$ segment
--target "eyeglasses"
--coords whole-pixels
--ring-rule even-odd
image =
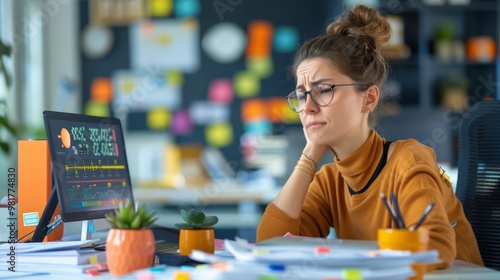
[[[308,91],[303,91],[297,90],[292,92],[286,96],[287,101],[291,110],[297,113],[303,111],[306,101],[306,96],[309,94],[313,102],[317,105],[321,107],[327,106],[332,102],[334,95],[334,88],[340,86],[360,86],[364,84],[319,84],[314,86]]]

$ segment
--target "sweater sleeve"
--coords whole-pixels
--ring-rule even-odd
[[[421,163],[407,170],[400,178],[399,187],[396,194],[402,214],[408,227],[415,224],[419,220],[425,209],[431,203],[435,203],[434,209],[428,215],[422,227],[428,229],[430,233],[429,249],[435,249],[439,251],[440,258],[444,261],[447,267],[456,256],[455,232],[449,220],[445,200],[447,188],[436,170],[426,163]]]
[[[329,233],[331,224],[333,226],[330,210],[327,200],[330,194],[325,194],[322,187],[328,182],[321,182],[321,176],[316,176],[311,183],[305,198],[301,213],[299,218],[293,219],[286,213],[272,203],[268,204],[259,224],[257,228],[257,235],[256,240],[257,242],[277,236],[283,236],[288,232],[295,235],[313,237],[326,237]]]

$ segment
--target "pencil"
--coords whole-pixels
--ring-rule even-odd
[[[391,197],[394,207],[395,213],[397,218],[400,223],[400,227],[403,229],[405,229],[406,228],[405,223],[400,210],[399,205],[397,201],[396,197],[394,193],[391,193]]]
[[[389,213],[397,228],[400,228],[400,225],[396,216],[386,197],[383,193],[380,193],[380,196],[384,204],[388,210]]]
[[[421,225],[424,221],[433,208],[434,208],[435,202],[432,202],[432,203],[428,205],[420,219],[418,221],[413,228],[413,230],[415,230],[419,227],[421,226]]]

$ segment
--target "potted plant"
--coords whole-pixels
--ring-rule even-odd
[[[155,248],[155,241],[153,232],[148,228],[158,219],[154,217],[156,213],[155,211],[147,212],[145,205],[141,205],[136,208],[130,201],[125,204],[120,203],[119,208],[112,212],[106,214],[107,221],[111,224],[111,228],[107,236],[106,245],[106,256],[109,270],[111,274],[118,277],[132,272],[136,270],[149,267],[154,264]]]
[[[7,70],[7,68],[3,60],[3,56],[8,57],[10,56],[12,50],[10,46],[4,43],[0,39],[0,73],[3,75],[6,86],[9,87],[12,81],[10,76]],[[17,134],[16,130],[13,125],[9,121],[7,115],[7,107],[6,100],[1,99],[0,102],[0,135],[2,135],[2,130],[5,128],[8,132],[14,136],[18,135]],[[10,146],[8,141],[0,138],[0,148],[5,154],[9,154],[10,150]]]
[[[180,229],[179,242],[179,251],[181,256],[187,256],[194,250],[198,250],[213,254],[215,249],[215,239],[213,226],[218,222],[218,218],[215,216],[207,216],[199,209],[194,208],[189,210],[181,209],[180,213],[185,223],[176,223],[175,226]]]

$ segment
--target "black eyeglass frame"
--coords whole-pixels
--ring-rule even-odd
[[[328,106],[333,100],[334,94],[335,93],[332,93],[332,97],[330,101],[326,104],[324,105],[320,105],[315,99],[312,94],[313,88],[316,87],[323,85],[324,86],[329,86],[332,91],[335,87],[342,86],[368,86],[365,84],[360,84],[353,83],[349,84],[320,84],[316,85],[308,91],[303,92],[305,97],[307,97],[308,93],[310,95],[312,100],[317,106],[322,107]],[[303,107],[300,111],[296,111],[291,104],[290,98],[291,100],[291,95],[297,92],[299,90],[295,90],[287,95],[285,98],[287,99],[287,102],[291,110],[297,113],[299,113],[303,111]]]

